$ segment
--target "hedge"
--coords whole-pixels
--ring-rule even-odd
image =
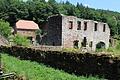
[[[81,53],[72,53],[71,51],[71,53],[56,51],[45,51],[37,50],[29,48],[15,46],[11,47],[1,46],[0,48],[0,52],[9,54],[10,55],[16,57],[20,59],[27,60],[35,61],[37,62],[46,64],[51,66],[52,67],[56,68],[61,69],[67,72],[76,74],[77,75],[83,75],[87,76],[91,75],[95,76],[93,75],[98,75],[99,77],[103,77],[110,80],[119,80],[120,78],[120,59],[119,55],[118,58],[116,55],[116,57],[109,54],[99,54],[83,53],[85,54]]]

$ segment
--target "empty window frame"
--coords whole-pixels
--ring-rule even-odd
[[[105,32],[106,28],[106,24],[103,24],[103,32]]]
[[[87,29],[87,22],[84,22],[84,31],[88,30]]]
[[[72,29],[73,27],[73,21],[69,21],[69,29]]]
[[[79,20],[77,23],[77,30],[81,30],[81,22]]]
[[[97,31],[98,23],[95,23],[94,27],[94,31]]]

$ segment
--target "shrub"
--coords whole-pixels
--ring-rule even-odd
[[[30,40],[29,40],[24,36],[22,36],[18,34],[13,38],[13,41],[16,45],[21,46],[29,46],[30,44]]]
[[[114,49],[111,47],[110,47],[106,50],[109,52],[114,52]]]
[[[120,49],[120,41],[117,41],[116,49]]]
[[[0,20],[0,34],[5,37],[8,38],[11,34],[11,28],[8,22],[3,21],[5,20]]]

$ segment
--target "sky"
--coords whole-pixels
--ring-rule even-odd
[[[71,3],[76,5],[77,2],[81,3],[85,6],[87,6],[91,8],[102,9],[115,11],[120,12],[120,0],[55,0],[58,2],[63,1],[67,1],[71,2]],[[45,0],[47,1],[49,0]]]
[[[100,9],[108,10],[120,12],[120,0],[56,0],[57,2],[64,1],[68,1],[73,4],[76,5],[78,1],[80,3],[81,3],[85,6],[87,6],[91,8]],[[28,0],[23,0],[26,1]],[[47,1],[49,0],[44,0]]]

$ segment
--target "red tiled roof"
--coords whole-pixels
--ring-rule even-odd
[[[34,30],[39,29],[38,24],[37,25],[34,21],[22,20],[18,20],[20,21],[16,22],[16,28],[19,29],[30,29]]]

